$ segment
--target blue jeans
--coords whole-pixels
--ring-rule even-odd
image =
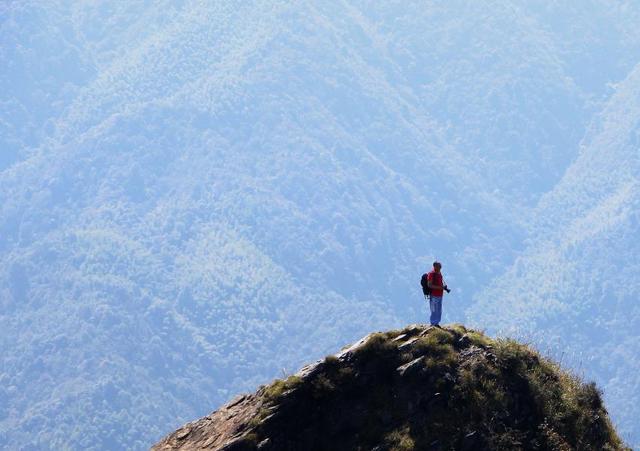
[[[442,313],[442,297],[431,296],[429,297],[430,313],[431,311],[430,319],[430,323],[432,326],[439,325],[441,319]]]

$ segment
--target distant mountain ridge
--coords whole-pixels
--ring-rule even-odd
[[[608,318],[601,293],[582,277],[603,252],[621,258],[615,281],[616,320],[595,329],[608,338],[607,347],[589,346],[598,362],[602,355],[619,356],[606,373],[601,363],[584,365],[604,389],[612,415],[624,434],[635,434],[635,357],[628,354],[638,336],[633,299],[637,290],[636,196],[633,124],[613,127],[632,118],[635,72],[640,47],[639,10],[633,3],[590,0],[576,5],[502,1],[479,3],[329,1],[314,5],[295,2],[160,1],[153,4],[7,1],[0,5],[0,253],[0,342],[6,353],[0,365],[0,446],[14,448],[144,449],[163,432],[226,402],[233,393],[250,390],[287,368],[293,368],[371,330],[383,330],[424,319],[427,315],[416,278],[437,258],[444,261],[445,277],[454,290],[444,316],[493,330],[517,326],[539,332],[558,348],[589,335],[591,316]],[[562,297],[529,286],[539,260],[563,265]],[[602,128],[629,138],[599,175],[583,152],[601,155],[610,147],[592,144]],[[539,305],[558,305],[558,312],[581,312],[574,332],[562,318],[547,314]],[[616,173],[625,183],[601,176]],[[598,204],[589,211],[590,194]],[[599,241],[586,237],[597,230]]]
[[[556,348],[555,352],[570,355],[574,365],[583,365],[585,360],[605,391],[609,405],[624,405],[628,414],[620,423],[619,430],[628,433],[636,427],[640,412],[637,403],[629,398],[629,391],[621,388],[619,381],[624,378],[632,387],[640,383],[640,362],[631,356],[629,347],[636,339],[636,332],[639,328],[637,301],[640,297],[640,259],[640,180],[640,65],[617,88],[609,103],[593,124],[579,155],[556,188],[543,197],[530,226],[532,233],[531,243],[506,274],[477,296],[478,302],[470,311],[470,316],[482,324],[489,324],[493,332],[498,330],[511,334],[518,333],[534,342]]]

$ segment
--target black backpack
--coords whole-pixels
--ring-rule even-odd
[[[430,295],[430,290],[428,286],[428,273],[424,273],[421,278],[421,282],[420,282],[422,287],[423,293],[426,296]]]

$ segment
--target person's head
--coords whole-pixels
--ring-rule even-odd
[[[433,264],[434,271],[439,272],[440,272],[442,266],[440,262],[438,261],[434,261]]]

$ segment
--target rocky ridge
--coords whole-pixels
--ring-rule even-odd
[[[584,450],[627,449],[615,432],[602,401],[600,393],[593,383],[585,383],[528,347],[511,340],[493,340],[480,333],[458,325],[442,328],[412,325],[402,330],[372,333],[336,354],[304,367],[294,375],[259,388],[255,393],[241,395],[208,416],[185,425],[152,447],[154,451],[181,449],[212,449],[230,451],[257,450],[377,450],[446,449],[466,450],[479,449],[579,449]]]

